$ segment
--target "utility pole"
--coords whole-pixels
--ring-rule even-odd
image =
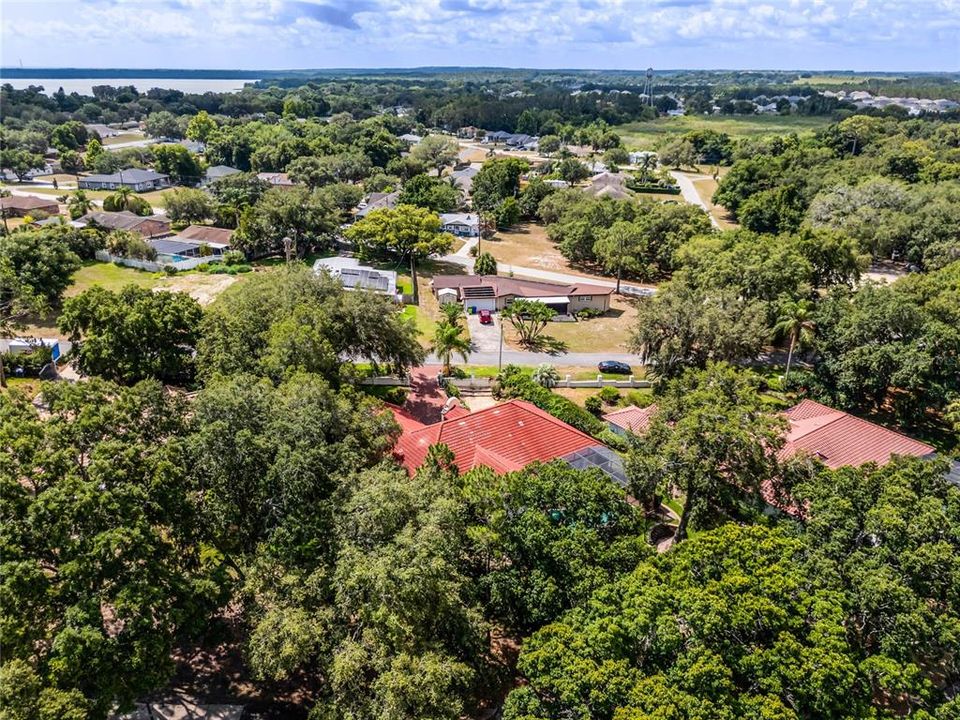
[[[498,368],[498,372],[502,370],[503,337],[503,319],[502,314],[498,314],[498,320],[500,328],[499,339],[499,347]]]

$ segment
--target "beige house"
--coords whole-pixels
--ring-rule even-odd
[[[586,308],[603,312],[609,310],[612,288],[584,283],[564,284],[497,276],[472,276],[446,275],[434,277],[430,284],[440,303],[455,302],[462,303],[468,312],[483,310],[500,311],[519,298],[539,301],[551,307],[559,314],[574,314]]]

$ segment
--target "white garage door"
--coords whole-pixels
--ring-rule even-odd
[[[477,311],[484,310],[496,311],[496,298],[469,298],[464,301],[464,303],[467,313],[471,312],[471,308],[476,308]]]

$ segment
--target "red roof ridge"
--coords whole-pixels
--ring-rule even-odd
[[[788,420],[790,411],[804,404],[814,405],[825,410],[825,414],[833,414],[837,416],[827,421],[795,439],[798,439],[811,432],[825,428],[834,423],[844,419],[849,418],[860,424],[878,428],[883,431],[896,435],[912,443],[924,446],[931,452],[935,452],[935,448],[925,443],[897,430],[887,427],[850,413],[830,407],[809,399],[805,399],[784,412],[788,414]]]
[[[505,402],[477,412],[472,414],[475,416],[494,409],[502,407],[506,405],[514,405],[543,418],[554,424],[581,436],[598,444],[603,444],[591,436],[566,423],[528,401],[515,398]]]

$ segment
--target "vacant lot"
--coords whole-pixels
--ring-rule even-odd
[[[515,268],[525,267],[565,273],[582,277],[586,280],[594,278],[613,279],[607,276],[591,272],[587,269],[571,266],[548,237],[545,228],[541,225],[530,223],[524,223],[511,230],[498,231],[492,239],[481,241],[481,251],[492,253],[498,263],[498,274],[508,275],[514,272],[519,276],[523,275],[521,270]]]
[[[193,273],[168,276],[162,273],[153,273],[96,261],[86,263],[73,275],[72,283],[65,293],[66,298],[73,297],[97,285],[115,293],[130,283],[143,288],[185,292],[193,297],[202,305],[207,305],[228,287],[244,277],[243,275],[234,276],[226,275],[210,275],[203,273]],[[30,320],[23,334],[46,337],[60,336],[56,329],[57,313],[41,318],[34,318]]]
[[[568,352],[613,352],[620,353],[629,352],[627,345],[636,320],[637,310],[634,300],[617,296],[611,296],[611,309],[603,316],[575,322],[561,322],[549,323],[543,333],[564,344]],[[517,341],[517,335],[508,321],[504,326],[505,344],[514,349],[521,349]],[[557,356],[557,363],[563,363],[563,354]],[[586,378],[595,376],[594,372]]]
[[[75,296],[92,287],[98,285],[108,290],[116,291],[129,284],[135,284],[141,287],[150,288],[156,287],[164,278],[163,274],[143,271],[133,268],[119,266],[109,263],[92,261],[86,263],[74,274],[71,285],[64,294],[68,297]]]
[[[752,137],[812,131],[828,125],[831,121],[829,117],[762,115],[752,116],[697,116],[663,117],[647,122],[637,122],[621,125],[614,128],[629,149],[648,150],[656,150],[663,142],[690,131],[709,129],[729,134],[732,138]]]
[[[33,194],[57,197],[65,195],[70,195],[74,192],[74,188],[63,188],[55,189],[51,187],[33,185],[27,183],[23,184],[0,185],[0,188],[23,190]],[[148,202],[152,207],[161,208],[165,206],[164,194],[170,190],[157,190],[144,193],[138,193],[137,196]],[[113,193],[109,191],[93,190],[83,190],[88,199],[101,201]]]
[[[105,138],[102,142],[103,146],[108,146],[144,140],[146,136],[140,132],[127,132],[111,137]]]

